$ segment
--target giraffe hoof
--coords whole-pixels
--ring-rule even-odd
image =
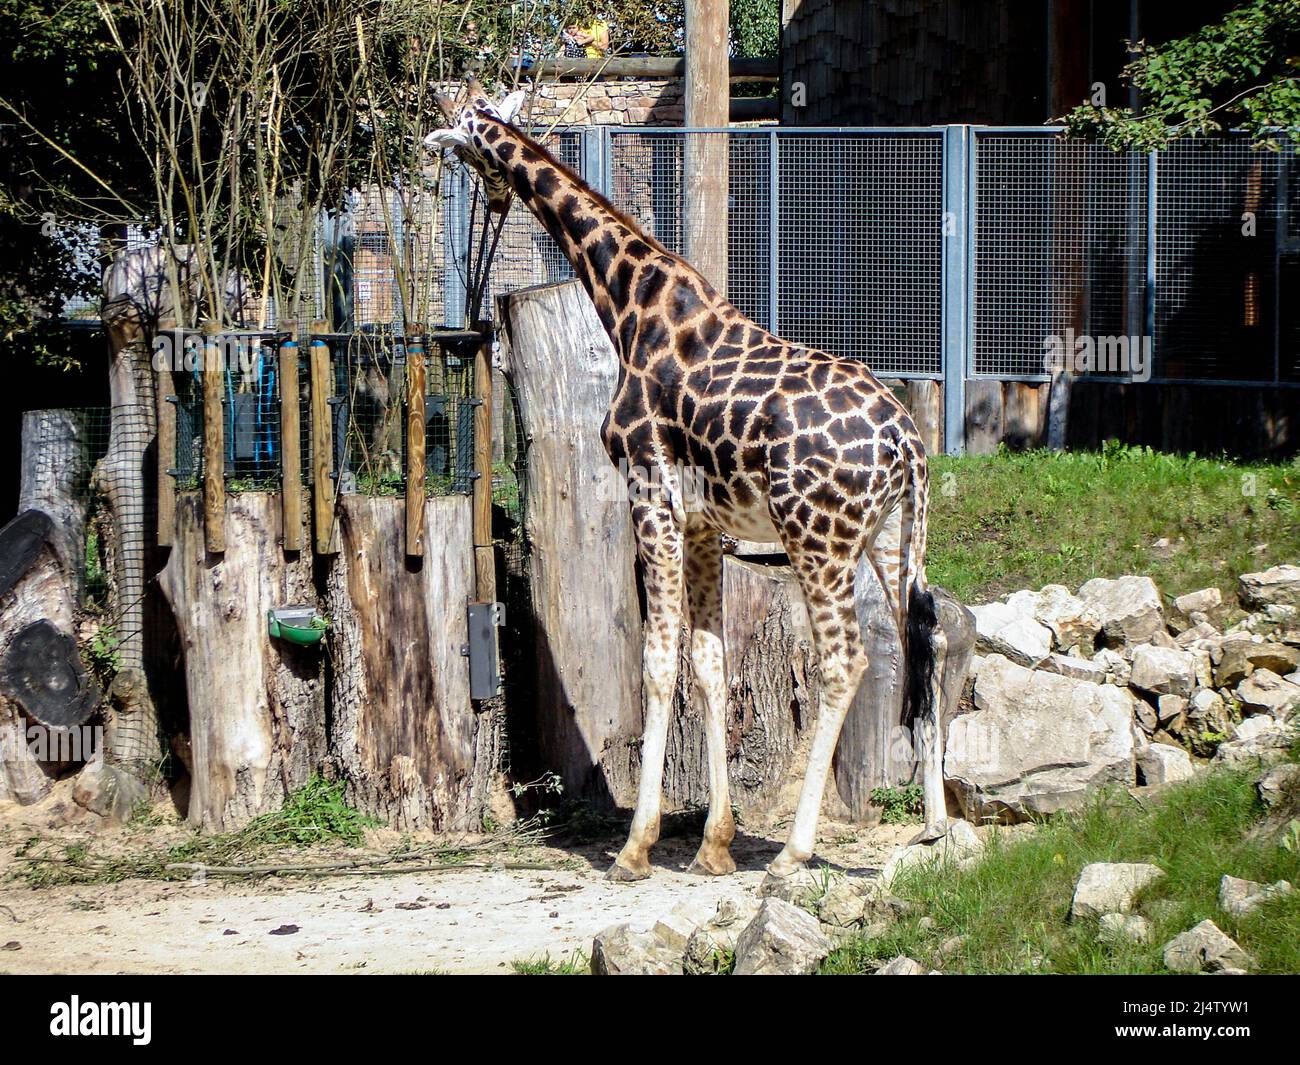
[[[708,876],[722,876],[732,874],[736,869],[736,863],[729,853],[723,850],[720,855],[716,854],[705,855],[702,850],[695,858],[687,870],[688,874]]]
[[[639,881],[649,878],[650,872],[648,863],[643,871],[634,870],[615,862],[606,873],[606,880],[617,883],[630,883]]]

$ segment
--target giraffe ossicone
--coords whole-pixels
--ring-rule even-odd
[[[600,433],[612,463],[628,473],[632,525],[647,598],[643,676],[645,716],[637,805],[627,841],[610,872],[612,879],[637,880],[650,874],[649,853],[659,834],[664,755],[676,677],[681,622],[688,621],[693,670],[704,708],[710,799],[704,837],[692,870],[721,875],[736,869],[728,849],[736,832],[728,792],[726,706],[720,602],[723,535],[784,546],[806,602],[822,679],[821,703],[794,820],[785,847],[767,869],[774,876],[788,876],[812,856],[818,816],[843,720],[867,666],[853,595],[860,565],[873,567],[891,605],[906,653],[906,721],[921,731],[927,823],[945,821],[938,689],[944,645],[924,567],[929,479],[924,446],[907,410],[865,365],[778,338],[745,316],[696,271],[510,123],[524,102],[517,92],[497,107],[473,82],[461,108],[442,101],[450,126],[429,136],[430,147],[452,147],[483,179],[491,208],[503,212],[517,196],[553,238],[591,298],[620,361],[618,384]],[[690,509],[682,506],[678,472],[693,470],[699,495]]]

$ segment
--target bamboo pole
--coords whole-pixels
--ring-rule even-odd
[[[223,553],[225,549],[225,497],[224,474],[225,446],[223,396],[225,379],[224,359],[216,338],[221,328],[217,321],[209,319],[203,322],[203,398],[204,414],[203,487],[205,546],[209,553]]]
[[[491,515],[493,480],[492,457],[492,405],[493,401],[491,356],[492,344],[492,327],[490,322],[480,322],[477,326],[481,336],[475,351],[474,366],[474,398],[473,438],[475,478],[473,484],[473,539],[475,551],[476,593],[479,602],[496,602],[495,555],[493,544]]]
[[[302,547],[302,502],[301,451],[299,398],[299,348],[296,339],[288,339],[279,348],[280,440],[283,547],[286,551],[300,551]]]
[[[407,556],[419,557],[424,555],[425,518],[426,417],[425,412],[426,374],[424,337],[412,326],[406,347],[406,377],[407,433],[405,523]]]
[[[176,483],[172,471],[176,455],[176,420],[175,387],[172,369],[176,352],[170,347],[167,351],[167,365],[158,370],[155,389],[157,424],[157,542],[160,547],[169,547],[173,544],[175,524]],[[161,320],[158,325],[158,337],[171,333],[173,341],[178,337],[175,320]]]
[[[335,502],[336,484],[332,477],[333,453],[333,438],[330,399],[332,390],[330,350],[326,337],[327,327],[324,322],[314,322],[311,329],[312,337],[309,350],[311,386],[311,422],[314,522],[316,551],[321,554],[334,554],[338,551],[335,521]]]

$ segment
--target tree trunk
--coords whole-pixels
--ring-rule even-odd
[[[533,726],[541,769],[559,772],[569,794],[627,806],[634,799],[636,784],[635,747],[642,728],[641,660],[642,652],[641,618],[634,572],[634,547],[625,485],[603,449],[599,431],[617,382],[618,360],[584,291],[576,281],[518,291],[500,299],[503,369],[513,386],[527,444],[525,528],[529,554],[530,602],[534,635],[536,716]]]
[[[340,552],[331,559],[326,596],[331,625],[328,639],[333,668],[330,744],[332,758],[346,784],[348,797],[356,807],[401,829],[476,830],[497,782],[503,740],[497,718],[489,712],[476,713],[470,699],[468,661],[462,652],[467,640],[466,605],[475,592],[470,500],[462,495],[426,499],[426,553],[421,559],[407,559],[404,548],[404,500],[351,494],[340,497]]]
[[[287,795],[304,785],[325,762],[326,744],[324,665],[320,647],[297,647],[269,636],[267,610],[287,605],[316,603],[310,553],[287,556],[279,547],[281,508],[278,495],[263,493],[234,494],[226,499],[227,547],[222,555],[206,554],[202,500],[196,492],[178,496],[176,542],[159,580],[180,632],[189,709],[191,780],[189,821],[205,830],[228,831],[241,827],[256,816],[279,807]]]
[[[84,591],[85,569],[84,549],[91,469],[89,458],[89,427],[86,412],[67,410],[37,410],[23,414],[20,491],[17,512],[36,510],[48,515],[55,526],[54,544],[72,587],[72,600],[80,605]]]

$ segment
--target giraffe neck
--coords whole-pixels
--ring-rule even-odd
[[[482,148],[507,176],[513,190],[553,238],[591,298],[599,316],[616,349],[625,359],[631,356],[643,323],[640,311],[664,298],[670,298],[675,287],[682,288],[686,315],[705,308],[725,318],[740,315],[705,278],[615,208],[533,140],[512,127],[494,122],[491,126],[504,134],[489,142],[486,136]]]

